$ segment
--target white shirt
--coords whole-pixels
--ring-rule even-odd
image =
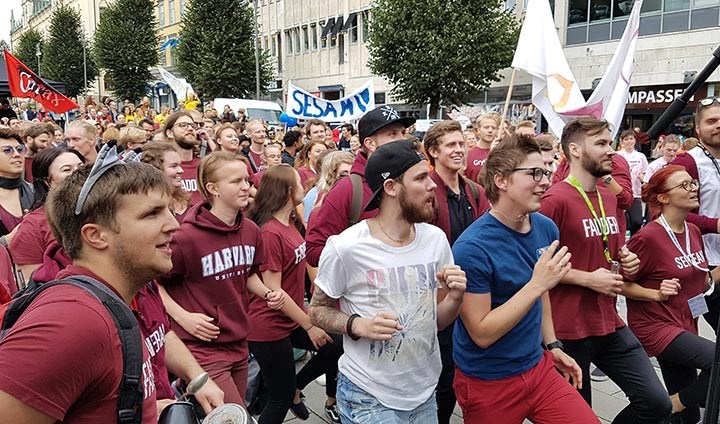
[[[375,341],[364,338],[354,341],[347,336],[343,338],[344,353],[339,362],[339,370],[355,384],[373,396],[387,408],[407,411],[413,410],[432,396],[441,371],[440,355],[437,337],[437,317],[436,290],[438,286],[436,272],[454,261],[446,236],[439,228],[425,223],[415,224],[415,238],[409,245],[402,247],[390,246],[372,237],[365,220],[336,235],[329,238],[321,256],[315,284],[327,295],[339,300],[340,310],[348,314],[356,313],[365,318],[371,318],[381,311],[394,312],[403,328],[387,341]]]
[[[720,217],[720,176],[712,162],[698,146],[686,152],[695,159],[698,172],[700,186],[699,190],[700,198],[699,214],[710,217]],[[703,240],[709,265],[714,266],[720,265],[720,234],[704,234]]]
[[[644,154],[635,150],[629,153],[622,149],[618,153],[626,159],[630,168],[633,192],[634,198],[641,198],[641,192],[642,182],[638,176],[646,171],[648,164],[647,160]]]
[[[661,169],[668,164],[663,155],[649,164],[646,171],[645,176],[642,183],[648,183],[653,174]]]

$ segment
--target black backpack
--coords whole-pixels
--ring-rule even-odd
[[[105,306],[116,325],[121,342],[123,358],[123,372],[119,392],[117,424],[138,424],[142,423],[143,385],[143,372],[142,338],[137,320],[128,305],[107,287],[103,284],[91,278],[84,276],[72,276],[72,277],[29,287],[16,296],[8,305],[3,317],[0,329],[0,342],[4,338],[23,313],[39,294],[45,290],[57,285],[68,284],[85,289],[89,292]]]

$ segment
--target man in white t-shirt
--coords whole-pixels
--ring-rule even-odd
[[[642,209],[641,191],[643,179],[648,166],[647,159],[644,154],[635,149],[636,141],[634,130],[624,130],[620,136],[620,141],[622,148],[618,153],[625,158],[629,165],[630,169],[634,200],[632,206],[626,212],[627,229],[633,234],[639,230],[642,225],[643,216]]]
[[[425,157],[417,152],[417,144],[409,139],[381,145],[368,160],[365,175],[373,195],[366,209],[379,209],[379,214],[329,238],[321,256],[309,313],[313,324],[332,332],[343,333],[344,354],[340,359],[337,391],[338,409],[343,423],[377,422],[388,423],[437,423],[434,391],[442,368],[436,332],[451,324],[458,314],[466,284],[465,274],[454,263],[449,244],[442,230],[427,223],[433,216],[435,184],[430,178]]]

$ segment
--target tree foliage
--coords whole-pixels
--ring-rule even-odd
[[[180,42],[177,48],[178,69],[202,98],[229,97],[254,97],[256,89],[254,18],[252,3],[239,0],[189,0],[179,35]],[[272,68],[267,52],[260,51],[260,82],[262,92],[272,77]],[[208,13],[211,9],[221,13]]]
[[[6,50],[10,51],[10,47],[6,40],[2,39],[0,39],[0,51]]]
[[[85,92],[85,65],[87,71],[87,79],[90,85],[97,75],[97,70],[86,40],[83,39],[83,32],[80,15],[76,10],[66,5],[62,5],[54,10],[51,20],[49,36],[45,44],[41,65],[44,72],[44,77],[65,83],[67,95],[74,96]],[[86,44],[85,59],[85,64],[83,60],[83,44]]]
[[[510,66],[519,33],[519,25],[512,11],[505,11],[498,0],[376,0],[369,32],[370,69],[375,73],[384,76],[394,85],[393,96],[412,104],[430,104],[432,112],[436,112],[441,102],[446,105],[457,105],[466,104],[471,96],[499,79],[498,71]]]
[[[38,62],[36,54],[36,45],[40,42],[40,50],[43,54],[44,46],[44,42],[40,33],[34,29],[29,29],[22,33],[15,44],[15,49],[13,53],[16,57],[33,71],[36,73],[40,73],[38,69]]]
[[[154,15],[153,2],[146,0],[118,0],[110,5],[102,14],[96,31],[93,49],[98,65],[105,70],[113,80],[116,95],[120,98],[135,101],[145,95],[147,83],[152,79],[150,68],[158,64],[158,54],[157,23]]]

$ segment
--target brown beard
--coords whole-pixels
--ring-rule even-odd
[[[419,206],[413,203],[408,197],[405,189],[401,186],[398,198],[402,213],[402,218],[409,223],[422,223],[431,221],[434,215],[434,209],[421,206]]]
[[[199,145],[199,143],[196,138],[193,143],[191,143],[187,142],[184,138],[176,140],[176,144],[181,148],[186,149],[192,149],[198,145]]]
[[[602,167],[601,162],[595,162],[585,155],[583,155],[581,162],[584,169],[588,172],[593,176],[597,178],[600,178],[609,174],[612,168],[610,170],[606,170]]]

